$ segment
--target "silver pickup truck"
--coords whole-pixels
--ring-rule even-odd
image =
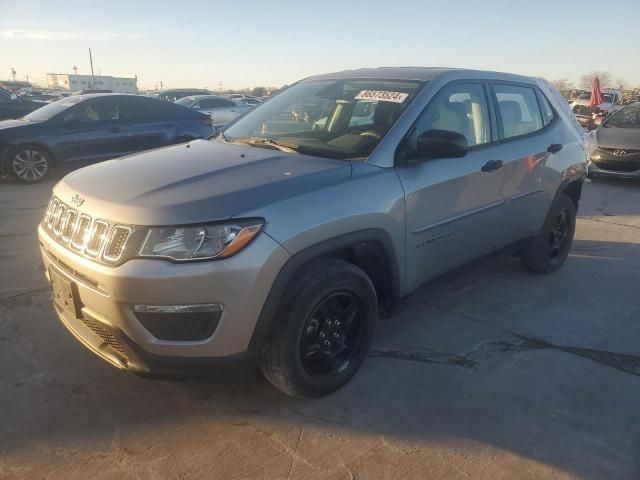
[[[59,319],[82,344],[116,367],[146,376],[218,374],[259,367],[272,385],[293,396],[310,397],[324,395],[346,384],[367,357],[378,315],[389,315],[401,299],[436,277],[481,257],[506,252],[521,256],[528,270],[551,274],[564,264],[571,246],[585,168],[581,131],[566,101],[544,79],[482,71],[430,68],[381,68],[340,72],[304,79],[230,124],[213,141],[198,140],[98,164],[70,173],[57,184],[38,233],[43,260]],[[374,109],[369,122],[351,122],[363,101]],[[291,111],[305,111],[294,119]]]

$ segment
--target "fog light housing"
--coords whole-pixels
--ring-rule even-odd
[[[223,309],[222,304],[214,303],[210,304],[176,305],[134,305],[134,314],[146,329],[157,339],[171,341],[202,341],[211,337],[218,325]]]

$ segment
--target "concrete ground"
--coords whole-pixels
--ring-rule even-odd
[[[640,478],[640,183],[599,180],[585,185],[574,247],[566,266],[554,276],[536,276],[525,272],[516,259],[502,259],[485,264],[436,289],[416,295],[400,313],[379,323],[372,353],[352,382],[336,393],[315,401],[294,400],[279,393],[257,374],[250,383],[235,386],[198,382],[148,381],[119,371],[89,353],[65,331],[53,312],[40,261],[35,231],[49,197],[53,182],[32,187],[0,182],[0,479],[185,479],[302,478],[361,479]]]

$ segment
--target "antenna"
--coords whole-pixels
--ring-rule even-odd
[[[95,89],[95,82],[93,65],[92,56],[92,52],[90,47],[89,49],[89,53],[91,70],[92,82],[92,89]]]

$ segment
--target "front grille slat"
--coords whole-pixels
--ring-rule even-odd
[[[114,262],[119,260],[124,252],[125,246],[131,232],[130,228],[122,226],[115,226],[112,230],[110,238],[104,251],[103,258],[108,261]]]
[[[85,253],[91,257],[96,257],[100,254],[106,240],[109,227],[107,223],[101,220],[95,220],[92,226],[88,241],[85,248]]]
[[[82,255],[96,260],[100,259],[107,263],[115,264],[122,258],[134,229],[126,225],[113,224],[106,220],[93,218],[62,202],[54,195],[49,202],[42,225],[60,243],[71,248]]]
[[[71,236],[78,216],[76,210],[68,210],[64,224],[61,234],[61,238],[64,243],[68,243],[71,239]]]
[[[83,250],[87,242],[88,238],[88,234],[89,228],[91,224],[91,218],[87,215],[83,214],[79,216],[76,226],[72,235],[72,247],[78,250]]]

